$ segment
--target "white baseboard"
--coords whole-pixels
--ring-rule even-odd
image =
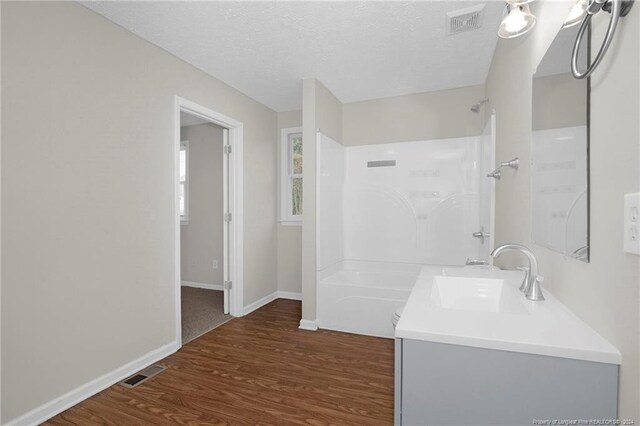
[[[244,307],[244,316],[277,299],[278,297],[278,292],[274,292]]]
[[[213,290],[217,290],[221,291],[224,290],[222,284],[214,284],[202,283],[186,281],[181,281],[181,285],[184,286],[196,288],[206,289]]]
[[[153,351],[115,370],[93,380],[30,411],[25,414],[6,423],[6,426],[23,426],[38,425],[67,409],[124,379],[154,363],[176,352],[181,346],[176,342],[172,342]]]
[[[276,291],[244,307],[244,316],[279,298],[293,300],[302,300],[302,294],[300,293],[280,291]]]
[[[302,300],[302,293],[296,292],[278,291],[277,293],[277,297],[282,299],[295,300],[299,301]]]
[[[316,331],[318,330],[318,326],[316,321],[314,320],[309,320],[301,319],[299,328],[305,330],[312,331]]]

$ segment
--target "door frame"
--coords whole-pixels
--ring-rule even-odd
[[[228,185],[223,185],[224,196],[225,210],[232,214],[228,235],[225,231],[225,236],[228,241],[228,253],[229,261],[228,280],[232,282],[229,298],[231,315],[238,317],[243,315],[243,191],[243,123],[184,98],[175,95],[174,118],[174,145],[173,149],[174,163],[174,231],[175,305],[176,339],[179,345],[182,346],[181,325],[181,278],[180,227],[179,192],[180,118],[180,112],[183,111],[204,119],[222,127],[228,129],[228,140],[231,151],[228,162]],[[227,173],[223,172],[225,178]]]

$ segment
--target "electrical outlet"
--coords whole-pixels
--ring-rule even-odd
[[[218,269],[218,262],[217,260],[213,260],[212,263],[212,268],[215,269],[213,270]]]
[[[640,255],[640,220],[639,216],[640,210],[640,193],[635,193],[631,194],[625,194],[624,199],[624,251],[633,254]]]

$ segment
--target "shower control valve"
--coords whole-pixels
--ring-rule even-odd
[[[486,232],[484,232],[484,227],[482,226],[480,230],[481,231],[475,232],[471,235],[475,238],[479,238],[481,240],[481,244],[484,244],[485,240],[486,239],[490,237],[490,233]]]

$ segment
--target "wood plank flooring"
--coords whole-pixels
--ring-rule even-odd
[[[169,369],[132,390],[116,385],[75,406],[44,423],[51,426],[70,425],[287,425],[389,425],[393,423],[393,340],[326,331],[311,332],[299,330],[300,302],[279,299],[245,317],[234,319],[184,346],[181,350],[161,361]]]

